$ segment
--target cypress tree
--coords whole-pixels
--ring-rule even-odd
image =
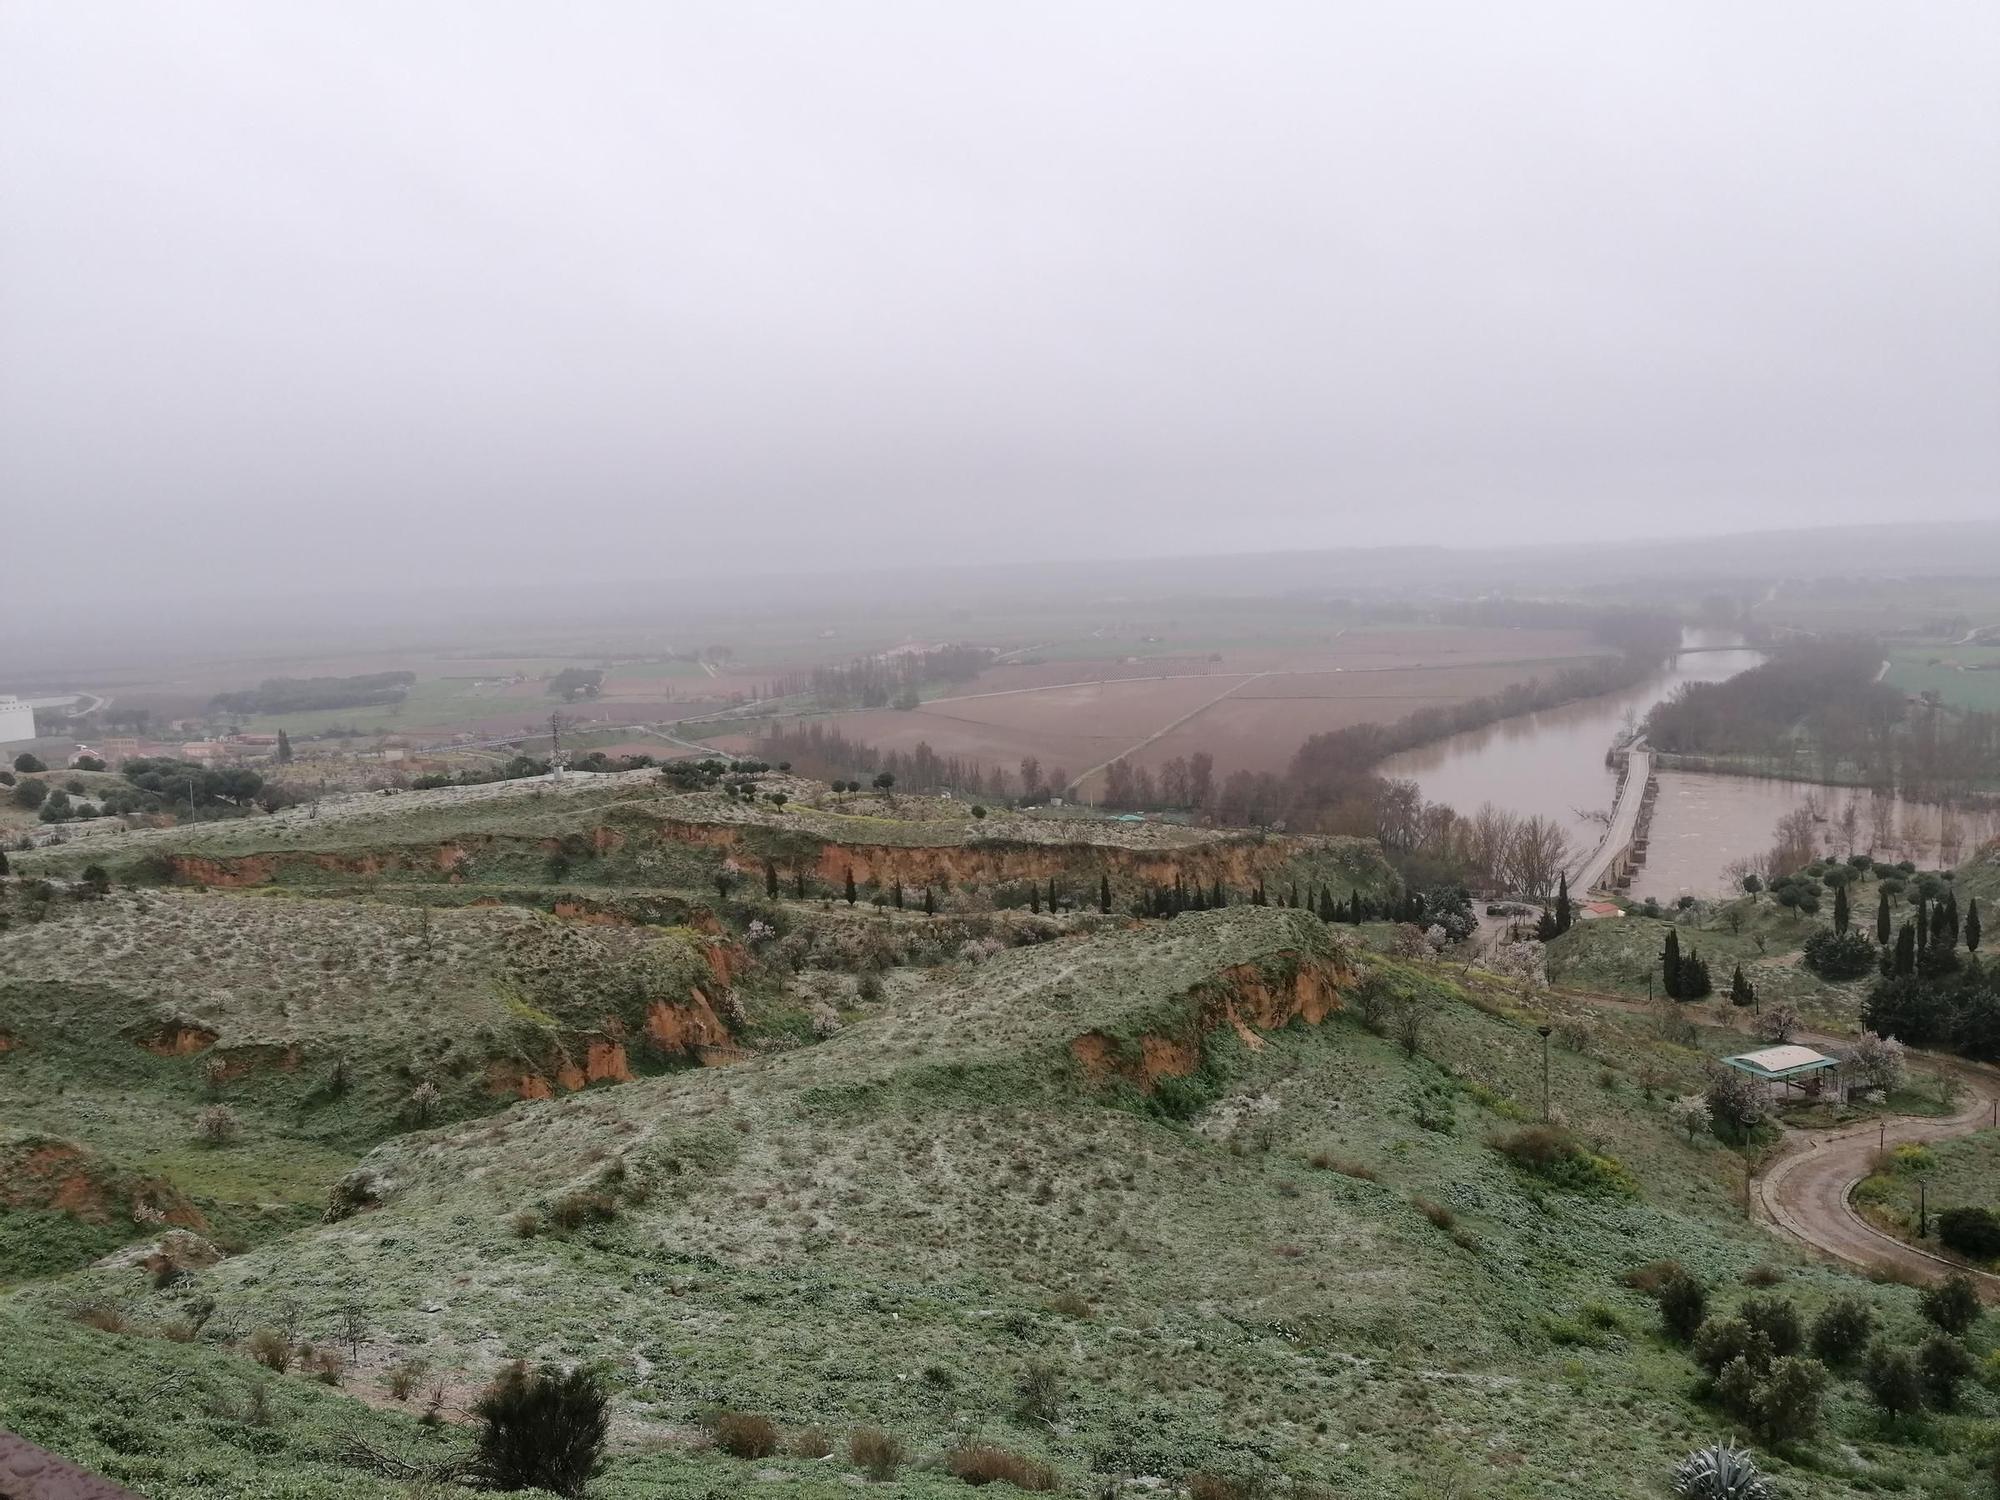
[[[1048,910],[1052,913],[1058,910],[1059,905],[1057,887],[1055,878],[1051,876],[1048,881],[1047,895],[1046,899]]]
[[[1290,886],[1290,891],[1288,905],[1293,908],[1297,908],[1299,904],[1299,895],[1297,882],[1293,881]]]
[[[1948,889],[1940,903],[1938,918],[1942,928],[1942,942],[1947,949],[1956,946],[1959,933],[1959,915],[1954,891]]]
[[[1101,874],[1100,879],[1099,904],[1101,913],[1110,914],[1112,897],[1107,874]]]
[[[1669,998],[1678,999],[1680,995],[1680,951],[1677,930],[1670,928],[1667,933],[1662,955],[1663,991]]]
[[[904,893],[899,878],[894,882],[893,895],[893,901],[896,908],[901,911],[904,907]]]
[[[774,862],[766,860],[765,881],[767,899],[776,899],[779,893],[778,878]]]
[[[1898,934],[1894,954],[1894,974],[1899,977],[1909,976],[1915,972],[1916,936],[1913,924],[1907,919],[1902,925]]]
[[[927,884],[924,889],[923,908],[925,915],[930,916],[935,915],[935,904],[932,890]]]
[[[10,867],[6,855],[4,851],[0,851],[0,877],[4,877],[8,875]],[[1976,915],[1974,925],[1976,931]]]
[[[1920,896],[1917,902],[1915,917],[1915,943],[1918,953],[1927,950],[1930,945],[1930,916],[1928,900]]]
[[[1261,876],[1253,893],[1253,904],[1261,907],[1267,905],[1265,886]]]
[[[1559,875],[1559,885],[1553,921],[1554,931],[1558,936],[1568,931],[1572,925],[1573,915],[1567,885],[1566,871]]]
[[[1213,883],[1210,901],[1211,908],[1220,909],[1228,905],[1222,883],[1218,876]]]
[[[1848,931],[1850,916],[1847,886],[1844,882],[1835,886],[1832,919],[1834,930],[1843,935]]]
[[[1201,883],[1198,881],[1193,884],[1193,894],[1191,900],[1191,908],[1196,911],[1204,911],[1209,908],[1205,891]]]
[[[1330,924],[1336,919],[1336,909],[1329,890],[1323,887],[1320,892],[1317,914],[1323,922]]]
[[[1039,914],[1041,910],[1040,893],[1040,888],[1037,883],[1030,881],[1028,891],[1031,912]]]
[[[851,866],[845,871],[845,887],[844,892],[846,903],[851,907],[855,905],[857,897],[857,890]]]
[[[794,898],[803,900],[806,896],[806,878],[803,866],[795,868],[794,889]]]
[[[293,759],[293,750],[287,732],[282,728],[277,732],[276,759],[279,764],[286,764],[291,763]]]
[[[1879,946],[1887,947],[1891,941],[1893,928],[1889,894],[1885,888],[1879,895],[1876,923],[1876,938]]]
[[[1559,935],[1556,919],[1546,910],[1540,914],[1537,925],[1536,940],[1547,943]]]
[[[1360,926],[1364,919],[1364,911],[1362,898],[1358,888],[1351,893],[1350,908],[1351,906],[1350,925]]]
[[[1969,903],[1964,926],[1964,941],[1969,952],[1977,952],[1981,934],[1981,925],[1976,896]],[[0,863],[0,873],[4,873],[5,868],[4,863]],[[4,860],[4,856],[0,856],[0,860]]]
[[[1744,974],[1739,963],[1735,968],[1731,984],[1731,1000],[1733,1005],[1739,1007],[1750,1007],[1755,1001],[1754,991]]]

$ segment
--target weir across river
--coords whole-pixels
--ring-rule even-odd
[[[1615,753],[1624,760],[1609,824],[1597,845],[1569,868],[1570,890],[1578,892],[1613,891],[1629,883],[1630,872],[1644,859],[1647,815],[1658,788],[1652,777],[1652,754],[1641,735]]]

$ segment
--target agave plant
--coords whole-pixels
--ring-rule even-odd
[[[1777,1500],[1777,1492],[1769,1480],[1760,1475],[1750,1455],[1726,1443],[1718,1443],[1710,1447],[1693,1452],[1678,1465],[1673,1476],[1673,1493],[1682,1500]]]

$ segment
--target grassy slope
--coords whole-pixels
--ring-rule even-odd
[[[370,1159],[389,1206],[259,1248],[162,1295],[106,1272],[16,1300],[11,1315],[31,1319],[32,1376],[0,1371],[0,1422],[114,1468],[198,1449],[221,1460],[241,1433],[160,1402],[141,1434],[91,1430],[89,1398],[61,1399],[103,1366],[95,1336],[43,1319],[84,1284],[120,1299],[147,1325],[196,1297],[216,1300],[212,1333],[272,1322],[294,1296],[319,1335],[351,1277],[365,1287],[372,1361],[423,1350],[466,1385],[511,1353],[608,1360],[630,1442],[600,1486],[602,1495],[732,1493],[748,1472],[729,1459],[689,1457],[670,1439],[718,1401],[770,1412],[788,1425],[882,1422],[932,1454],[959,1434],[982,1433],[1082,1473],[1283,1472],[1371,1495],[1467,1494],[1528,1497],[1656,1495],[1668,1460],[1723,1425],[1689,1398],[1690,1365],[1652,1336],[1650,1311],[1616,1279],[1634,1264],[1670,1254],[1725,1282],[1786,1252],[1734,1210],[1735,1170],[1719,1146],[1675,1138],[1633,1081],[1642,1061],[1687,1086],[1699,1062],[1632,1017],[1595,1016],[1587,1052],[1553,1051],[1553,1088],[1561,1110],[1645,1184],[1639,1197],[1577,1197],[1519,1178],[1482,1141],[1532,1111],[1542,1074],[1540,1039],[1493,998],[1469,1005],[1440,973],[1369,959],[1385,977],[1440,1004],[1417,1059],[1343,1020],[1276,1032],[1258,1053],[1218,1031],[1201,1082],[1211,1103],[1189,1123],[1159,1116],[1129,1090],[1088,1087],[1067,1059],[1077,1033],[1168,1031],[1216,965],[1320,948],[1326,933],[1283,912],[1239,910],[1002,955],[983,967],[907,979],[888,1010],[821,1045],[747,1067],[681,1075],[517,1109],[490,1123],[392,1141]],[[1966,1474],[1965,1460],[1888,1446],[1848,1385],[1832,1403],[1832,1435],[1799,1451],[1795,1492],[1837,1497]],[[507,1215],[602,1177],[622,1160],[620,1217],[565,1236],[515,1237]],[[1008,1416],[1016,1380],[1030,1360],[1058,1365],[1066,1400],[1052,1427]],[[1799,1265],[1792,1284],[1804,1302],[1855,1290],[1909,1328],[1912,1294]],[[194,1384],[243,1379],[248,1367],[211,1350],[140,1341],[146,1360],[188,1370]],[[318,1405],[277,1467],[301,1494],[333,1493],[317,1468]],[[772,1494],[817,1493],[825,1468],[775,1461]],[[1962,1446],[1993,1403],[1974,1392],[1967,1416],[1937,1422],[1939,1444]],[[1311,1167],[1322,1150],[1371,1164],[1374,1183]],[[1454,1209],[1461,1243],[1418,1210],[1419,1195]],[[241,1476],[215,1475],[210,1493],[253,1493]],[[324,1399],[290,1381],[286,1400]]]

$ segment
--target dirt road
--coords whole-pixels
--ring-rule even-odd
[[[1863,1269],[1889,1268],[1920,1278],[1934,1278],[1958,1264],[1874,1228],[1851,1204],[1851,1190],[1869,1175],[1871,1161],[1882,1147],[1965,1136],[1993,1127],[2000,1114],[2000,1069],[1933,1053],[1911,1051],[1911,1064],[1952,1073],[1962,1084],[1961,1106],[1950,1116],[1895,1116],[1826,1130],[1788,1130],[1778,1154],[1765,1162],[1751,1186],[1756,1215],[1776,1230],[1832,1257]],[[1656,1013],[1657,1007],[1618,997],[1564,989],[1569,997],[1636,1014]],[[1794,1040],[1829,1051],[1849,1039],[1818,1032],[1800,1032]],[[2000,1276],[1974,1271],[1984,1301],[2000,1304]]]
[[[1949,1068],[1965,1085],[1964,1102],[1954,1114],[1944,1117],[1899,1116],[1828,1131],[1790,1131],[1784,1153],[1768,1164],[1753,1183],[1757,1213],[1779,1230],[1835,1258],[1866,1268],[1885,1267],[1926,1278],[1957,1268],[1953,1262],[1882,1232],[1866,1221],[1850,1202],[1853,1188],[1868,1175],[1873,1158],[1881,1147],[1968,1135],[1992,1126],[2000,1093],[2000,1074],[1974,1065],[1927,1056],[1927,1065]],[[1975,1272],[1984,1300],[2000,1304],[2000,1276]]]

